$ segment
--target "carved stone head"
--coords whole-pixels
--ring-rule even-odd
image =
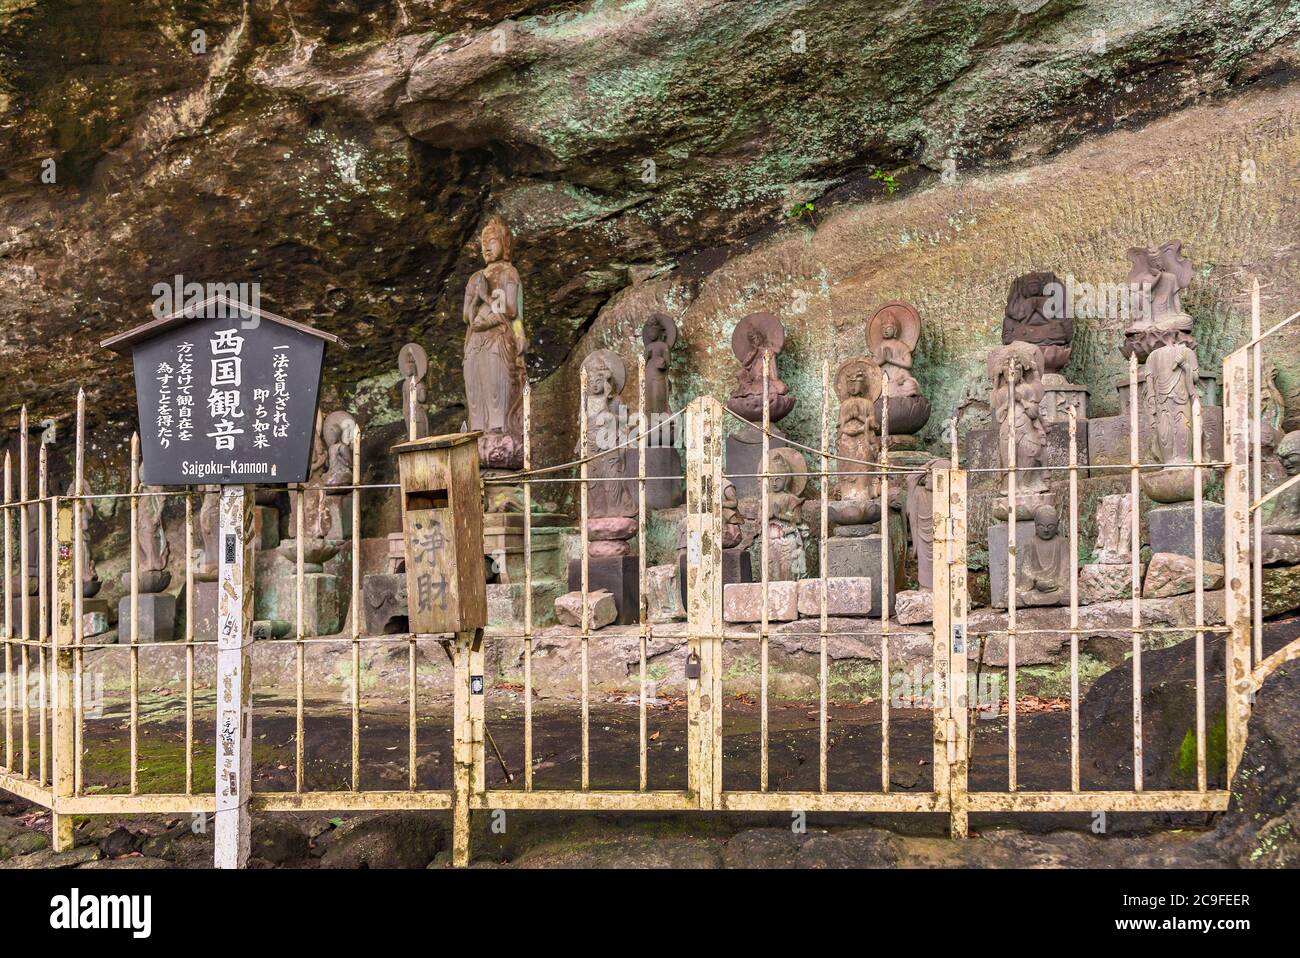
[[[1039,506],[1034,510],[1033,519],[1037,537],[1045,542],[1056,538],[1059,530],[1059,518],[1054,507],[1045,504]]]
[[[1278,446],[1277,451],[1288,476],[1294,476],[1300,473],[1300,430],[1296,430],[1286,434]]]
[[[499,261],[509,262],[511,258],[513,241],[511,232],[504,218],[495,214],[488,219],[482,230],[480,237],[480,246],[485,263],[490,264]]]

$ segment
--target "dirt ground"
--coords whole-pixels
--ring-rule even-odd
[[[1092,814],[972,816],[973,841],[949,841],[946,815],[808,815],[803,831],[791,813],[608,814],[510,811],[507,815],[475,814],[474,860],[481,865],[741,867],[766,865],[919,867],[1024,865],[1088,866],[1123,860],[1171,866],[1221,864],[1205,841],[1210,815],[1109,815],[1100,834]],[[381,815],[259,815],[254,830],[254,864],[261,867],[421,867],[446,863],[446,813],[390,813]],[[0,862],[3,867],[211,867],[211,838],[188,818],[153,816],[87,820],[78,824],[79,848],[61,857],[41,848]],[[881,712],[878,702],[833,705],[829,713],[829,790],[880,790]],[[593,790],[637,788],[638,712],[635,698],[593,698],[590,713],[590,777]],[[773,703],[770,710],[770,790],[818,789],[818,724],[815,704]],[[350,782],[351,709],[340,701],[309,701],[304,718],[304,788],[311,790],[347,789]],[[580,710],[573,701],[534,702],[534,788],[577,789],[581,781]],[[407,786],[407,708],[405,702],[367,702],[361,717],[361,787],[399,790]],[[160,691],[145,697],[140,745],[140,791],[183,790],[183,717],[174,698]],[[1043,709],[1019,714],[1019,783],[1023,789],[1068,789],[1069,712]],[[258,792],[294,790],[296,716],[292,698],[260,697],[254,720],[254,777]],[[87,723],[85,781],[93,793],[126,791],[130,754],[125,707],[117,702]],[[890,789],[896,792],[926,791],[933,780],[931,712],[920,709],[892,710]],[[648,787],[679,790],[686,785],[686,710],[683,702],[659,702],[648,709]],[[758,789],[759,707],[748,699],[732,699],[724,707],[724,783],[729,790]],[[489,788],[521,787],[523,721],[520,689],[490,688],[485,708],[489,728],[515,778],[511,784],[489,750]],[[450,719],[447,703],[422,703],[417,732],[417,776],[420,789],[450,787]],[[1007,771],[1006,715],[975,722],[971,789],[1005,790]],[[212,788],[211,711],[196,709],[195,791]],[[48,836],[48,814],[11,798],[3,798],[0,814],[27,831]],[[1083,788],[1119,786],[1084,767]]]

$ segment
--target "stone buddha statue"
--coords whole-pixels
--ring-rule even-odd
[[[797,580],[805,576],[807,570],[803,531],[801,524],[801,494],[806,485],[806,466],[798,452],[788,448],[770,449],[766,471],[772,475],[769,479],[769,506],[765,530],[769,561],[769,578],[773,581]]]
[[[1266,565],[1300,564],[1300,481],[1279,492],[1274,501],[1273,508],[1262,528],[1262,561]],[[1300,475],[1300,429],[1286,434],[1279,444],[1277,450],[1288,480]]]
[[[879,308],[867,322],[867,343],[869,351],[881,370],[883,395],[877,402],[876,418],[883,435],[885,423],[882,405],[888,403],[888,434],[895,437],[916,434],[928,421],[931,410],[929,401],[920,393],[919,384],[912,373],[914,352],[919,340],[921,323],[919,314],[914,307],[904,301],[893,301]]]
[[[1040,505],[1033,512],[1035,535],[1026,542],[1017,543],[1016,598],[1021,606],[1053,606],[1069,602],[1069,581],[1072,558],[1068,538],[1059,535],[1059,520],[1056,510],[1051,505]]]
[[[1193,320],[1184,310],[1181,303],[1181,292],[1188,286],[1193,270],[1190,259],[1181,254],[1181,240],[1166,242],[1158,248],[1134,247],[1127,252],[1132,265],[1128,280],[1134,315],[1126,329],[1121,351],[1126,358],[1136,352],[1139,362],[1145,362],[1152,351],[1162,346],[1179,343],[1194,346],[1195,342],[1191,335]]]
[[[1005,473],[1001,476],[1003,497],[994,501],[994,515],[1003,520],[1012,512],[1019,519],[1029,519],[1037,505],[1045,503],[1048,492],[1042,469],[1047,440],[1046,430],[1041,417],[1041,404],[1044,394],[1042,353],[1038,346],[1017,341],[990,351],[987,366],[992,386],[991,403],[998,428],[998,457],[1002,469],[1017,468],[1016,504],[1010,504],[1010,475]]]
[[[769,422],[775,423],[789,413],[795,404],[795,399],[788,394],[788,387],[777,374],[777,357],[785,343],[785,330],[779,319],[771,313],[761,312],[746,315],[733,331],[732,342],[733,352],[742,365],[737,372],[737,383],[726,405],[730,410],[750,422],[761,422],[763,417],[764,355],[769,356],[767,378]]]
[[[1148,425],[1150,452],[1156,462],[1172,465],[1184,464],[1192,462],[1192,409],[1200,376],[1196,354],[1191,347],[1182,342],[1155,348],[1148,356],[1142,394],[1143,411]],[[1142,490],[1153,500],[1163,503],[1185,502],[1193,499],[1193,470],[1188,468],[1166,468],[1144,473],[1141,480]]]
[[[526,371],[522,357],[527,347],[523,323],[523,289],[519,274],[511,262],[512,236],[503,218],[496,215],[489,218],[481,233],[480,244],[485,266],[471,276],[464,295],[463,316],[467,329],[464,347],[463,369],[467,403],[467,429],[484,433],[479,439],[480,461],[486,468],[515,469],[522,467],[523,414],[522,400]]]

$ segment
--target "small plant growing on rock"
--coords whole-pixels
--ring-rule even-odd
[[[885,191],[887,195],[893,195],[899,188],[899,184],[897,180],[893,175],[881,170],[877,170],[871,174],[871,179],[880,181],[884,186]]]
[[[795,204],[791,209],[787,211],[787,216],[792,220],[798,221],[806,219],[816,228],[815,209],[815,204],[811,201]]]

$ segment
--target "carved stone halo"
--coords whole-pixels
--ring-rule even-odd
[[[423,347],[415,343],[406,343],[399,352],[398,361],[399,371],[404,378],[412,378],[423,379],[428,371],[428,359],[427,354]]]
[[[642,329],[642,339],[644,343],[649,341],[648,333],[656,327],[661,328],[664,332],[664,341],[670,350],[674,346],[679,334],[677,325],[671,316],[661,312],[656,312],[647,320]]]
[[[879,307],[867,322],[867,345],[872,354],[878,357],[884,338],[882,330],[887,319],[892,319],[900,331],[896,338],[905,343],[909,350],[914,350],[919,340],[921,320],[918,312],[912,305],[904,301],[892,301]]]
[[[738,323],[733,332],[731,342],[733,353],[743,366],[753,357],[753,350],[749,342],[750,330],[756,328],[761,332],[768,348],[774,356],[782,350],[785,338],[785,331],[780,319],[770,312],[755,312],[746,316]]]
[[[866,357],[858,356],[847,359],[840,364],[836,371],[834,385],[836,395],[842,400],[847,397],[847,383],[854,370],[859,366],[863,367],[866,383],[864,398],[873,404],[880,397],[883,387],[883,382],[880,367]]]
[[[788,446],[769,450],[769,460],[767,472],[774,473],[781,471],[787,472],[791,477],[787,491],[797,496],[801,495],[807,484],[807,465],[801,454]]]
[[[595,350],[584,358],[582,365],[589,373],[599,359],[610,371],[615,395],[621,394],[626,380],[626,369],[624,364],[617,354],[607,348],[601,348]]]

